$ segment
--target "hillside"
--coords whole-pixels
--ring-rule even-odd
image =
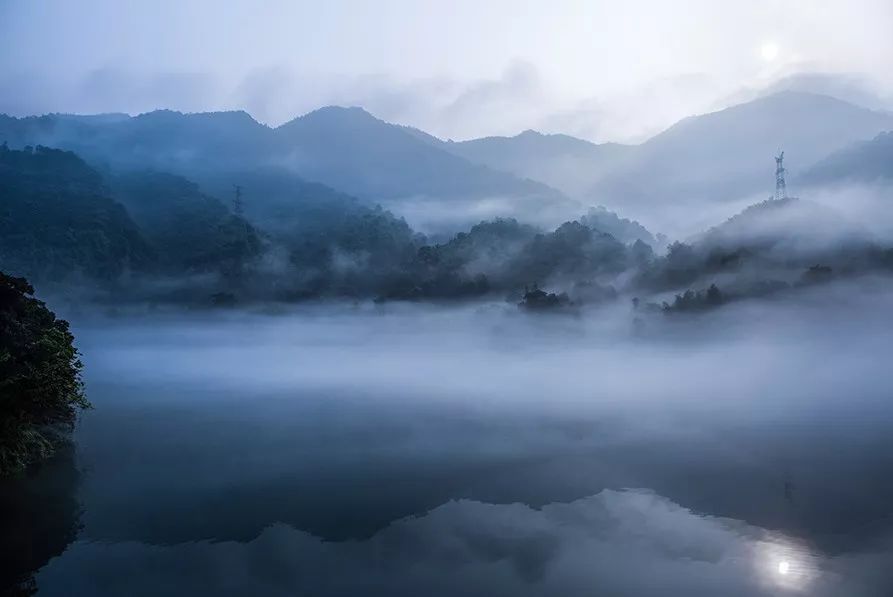
[[[675,201],[694,202],[704,201],[719,202],[736,199],[767,190],[767,181],[771,182],[771,157],[782,147],[790,158],[791,175],[795,177],[799,170],[856,141],[873,137],[880,131],[893,127],[893,114],[872,111],[831,97],[807,93],[785,91],[713,113],[687,118],[637,147],[624,163],[593,188],[590,194],[609,205],[628,204],[664,204]]]
[[[329,107],[318,110],[287,123],[276,129],[279,154],[302,175],[359,196],[380,200],[413,196],[448,198],[486,197],[491,196],[540,197],[545,201],[563,200],[560,193],[541,184],[475,164],[423,141],[400,127],[380,121],[362,109]]]
[[[18,151],[0,147],[0,267],[9,274],[28,277],[34,281],[51,280],[56,281],[76,277],[104,280],[111,280],[128,271],[144,271],[152,267],[155,259],[154,253],[123,205],[110,197],[99,174],[74,154],[39,146],[33,149]]]
[[[23,118],[0,117],[0,137],[13,147],[40,144],[76,151],[92,162],[106,164],[114,169],[154,169],[172,172],[199,182],[205,191],[216,191],[259,173],[278,179],[283,185],[275,189],[273,201],[288,194],[286,186],[306,186],[307,180],[324,184],[369,201],[411,198],[455,199],[490,198],[534,200],[544,206],[568,203],[562,193],[545,185],[476,164],[423,141],[399,127],[377,119],[361,109],[330,107],[317,110],[274,129],[256,122],[244,111],[190,114],[161,110],[132,117],[117,115],[88,117],[57,115]]]
[[[233,214],[221,201],[200,192],[197,185],[179,176],[157,172],[131,172],[111,178],[111,187],[116,199],[126,206],[129,212],[158,255],[160,264],[172,272],[234,271],[259,254],[261,242],[257,230],[243,218]]]
[[[612,143],[596,144],[563,134],[544,134],[529,129],[513,137],[489,137],[460,142],[444,143],[445,149],[470,161],[520,176],[543,182],[572,196],[578,196],[592,186],[632,150],[631,146]]]
[[[873,139],[857,143],[834,153],[811,167],[802,175],[800,182],[805,185],[854,182],[863,183],[893,183],[893,131],[879,134]]]
[[[866,230],[850,221],[842,214],[831,208],[812,201],[795,198],[768,200],[750,206],[719,225],[696,237],[694,243],[705,249],[741,250],[764,250],[770,248],[780,248],[791,258],[805,251],[814,251],[830,245],[840,246],[851,243],[868,241],[870,237]]]

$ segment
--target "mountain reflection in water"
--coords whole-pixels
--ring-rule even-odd
[[[28,561],[40,595],[349,595],[694,595],[890,595],[893,523],[893,441],[884,385],[890,375],[872,354],[887,343],[887,331],[858,328],[864,352],[827,359],[848,330],[803,339],[803,328],[760,340],[728,333],[719,338],[675,338],[673,342],[616,340],[585,326],[571,334],[514,320],[495,334],[471,311],[462,329],[449,329],[440,313],[417,314],[212,317],[202,322],[159,318],[80,323],[77,335],[87,359],[88,387],[95,409],[85,414],[75,435],[80,482],[68,483],[64,509],[48,498],[46,507],[71,514],[51,531],[62,543]]]

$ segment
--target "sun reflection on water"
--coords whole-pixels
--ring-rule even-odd
[[[757,573],[765,584],[789,591],[796,592],[807,590],[818,578],[820,574],[817,558],[803,545],[783,536],[772,536],[756,543],[754,549],[754,562]]]

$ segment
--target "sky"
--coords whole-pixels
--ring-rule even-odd
[[[411,0],[244,1],[182,0],[127,1],[123,0],[0,0],[0,111],[18,116],[51,112],[143,112],[162,107],[192,112],[242,108],[272,126],[326,104],[359,105],[385,120],[416,126],[442,137],[460,139],[497,134],[514,134],[529,128],[577,135],[595,141],[637,142],[690,114],[715,110],[750,97],[794,74],[834,76],[833,86],[884,109],[893,106],[893,83],[887,75],[893,63],[893,2],[882,0],[613,1]]]

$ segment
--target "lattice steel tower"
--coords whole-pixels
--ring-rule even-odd
[[[774,198],[776,200],[786,199],[787,197],[785,177],[785,169],[783,165],[784,151],[781,151],[779,155],[775,157],[776,165],[776,186]]]

